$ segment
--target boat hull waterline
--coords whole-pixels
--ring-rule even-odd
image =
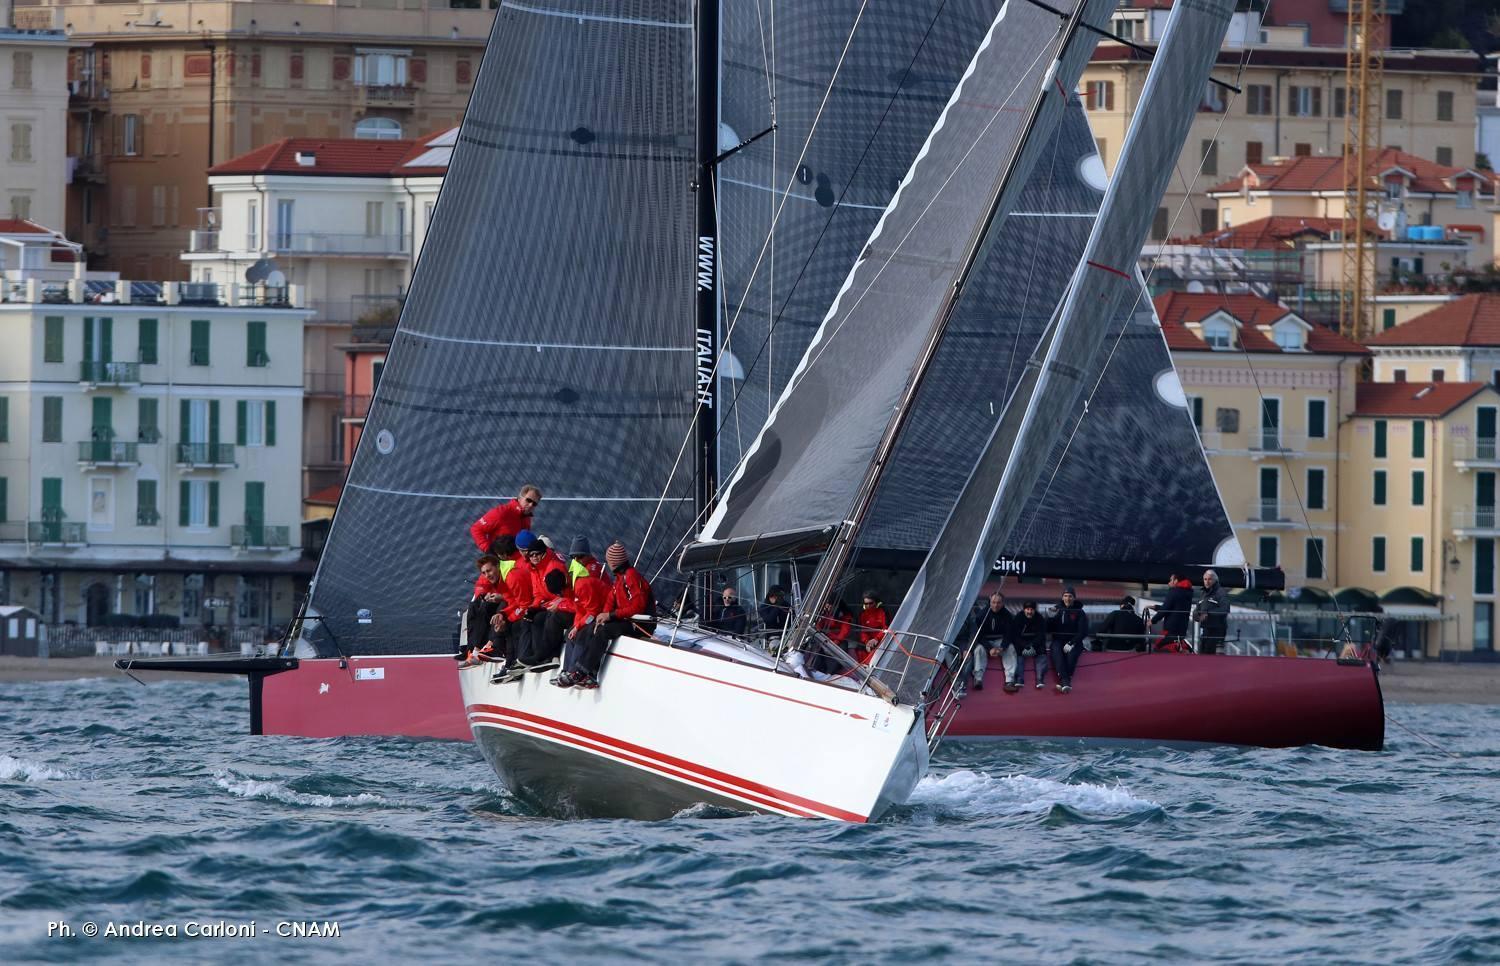
[[[612,646],[597,690],[561,689],[548,683],[553,672],[529,673],[516,682],[492,683],[492,668],[481,666],[458,672],[466,714],[477,744],[508,789],[532,806],[557,816],[665,819],[700,804],[782,815],[865,822],[906,801],[927,768],[927,743],[917,711],[857,691],[634,637],[621,637]]]
[[[984,691],[970,693],[955,718],[949,738],[1059,738],[1274,747],[1313,745],[1364,750],[1380,749],[1384,734],[1384,713],[1379,684],[1371,670],[1323,660],[1184,655],[1090,654],[1083,656],[1072,693],[1063,695],[1034,689],[1028,667],[1026,689],[1015,695],[1003,693],[999,661],[992,661]],[[264,677],[261,698],[261,733],[308,737],[368,735],[469,740],[473,737],[453,660],[448,655],[358,656],[341,663],[338,659],[300,659],[296,668]]]

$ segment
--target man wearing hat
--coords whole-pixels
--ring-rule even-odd
[[[1049,630],[1051,637],[1050,653],[1051,661],[1058,679],[1056,690],[1062,693],[1071,692],[1071,680],[1084,648],[1084,643],[1088,630],[1088,618],[1077,598],[1073,586],[1065,586],[1060,603],[1054,608],[1049,620]]]
[[[604,655],[611,641],[624,633],[649,636],[655,630],[655,600],[650,584],[631,563],[627,549],[617,540],[606,551],[605,563],[614,577],[609,598],[604,608],[594,619],[588,647],[582,660],[581,676],[574,681],[574,686],[587,689],[598,687],[598,679]]]
[[[588,575],[603,578],[603,568],[598,559],[592,556],[589,542],[587,537],[583,535],[578,535],[573,538],[569,548],[569,556],[568,571],[570,579],[575,582],[581,577]]]
[[[1143,651],[1147,649],[1147,635],[1145,622],[1136,612],[1136,598],[1126,594],[1121,600],[1120,607],[1106,616],[1095,639],[1095,650],[1133,651]]]

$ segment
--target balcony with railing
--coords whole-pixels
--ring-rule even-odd
[[[221,232],[216,228],[191,230],[189,234],[189,241],[188,252],[198,254],[219,252],[223,250],[220,246]]]
[[[272,232],[269,247],[273,253],[287,256],[310,255],[328,255],[390,257],[404,256],[408,249],[407,236],[403,233],[387,233],[293,231],[289,232]]]
[[[271,286],[263,284],[223,284],[196,282],[149,282],[100,278],[59,279],[12,271],[0,272],[0,304],[61,304],[173,306],[177,305],[238,307],[299,308],[305,305],[303,286],[298,285]]]
[[[1495,506],[1479,506],[1455,509],[1452,513],[1452,523],[1455,534],[1460,537],[1483,536],[1500,536],[1500,517]]]
[[[1500,443],[1494,437],[1480,437],[1471,439],[1465,438],[1452,440],[1449,444],[1455,466],[1461,471],[1476,468],[1500,468]]]
[[[139,464],[138,451],[138,444],[133,442],[110,440],[81,441],[78,445],[79,453],[77,462],[89,467],[120,466],[131,466]]]
[[[176,462],[179,466],[193,468],[206,468],[227,467],[236,465],[235,456],[235,446],[231,444],[213,443],[179,443],[176,448]]]
[[[362,421],[367,418],[373,397],[369,395],[348,395],[344,397],[343,414],[344,421]]]
[[[140,364],[136,362],[117,362],[83,361],[80,365],[80,382],[93,385],[108,385],[123,386],[140,384]]]
[[[154,507],[138,507],[137,514],[137,525],[151,527],[159,526],[161,523],[161,515]]]
[[[363,85],[356,88],[360,105],[366,107],[389,108],[411,108],[415,106],[418,88],[405,84],[380,84],[376,85]]]
[[[30,543],[48,546],[67,547],[87,545],[85,524],[78,522],[50,521],[28,521],[27,526],[27,538]]]
[[[231,544],[241,549],[286,549],[290,547],[290,528],[286,526],[246,525],[233,525],[231,529]]]
[[[343,396],[346,376],[342,371],[331,372],[307,370],[304,373],[304,393],[308,396],[332,397]]]
[[[1249,526],[1259,528],[1300,526],[1302,519],[1302,509],[1294,503],[1283,502],[1278,499],[1259,499],[1251,502],[1244,519]]]
[[[334,323],[352,323],[359,326],[381,326],[393,328],[399,316],[403,300],[402,295],[371,295],[345,299],[321,299],[309,300],[308,305],[315,313],[315,321]],[[362,341],[355,332],[354,341]]]
[[[1251,455],[1270,455],[1285,456],[1307,454],[1313,451],[1314,446],[1328,446],[1331,450],[1331,441],[1325,437],[1310,437],[1304,434],[1292,434],[1273,428],[1262,427],[1258,430],[1251,430],[1245,434]]]

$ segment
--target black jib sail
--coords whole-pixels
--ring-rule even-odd
[[[575,533],[639,544],[657,505],[693,413],[693,205],[694,157],[692,8],[688,0],[554,0],[535,5],[502,2],[429,233],[314,583],[307,636],[322,654],[440,652],[448,649],[472,567],[468,523],[527,481],[544,488],[544,531],[565,541]],[[666,503],[690,498],[691,472],[678,472]]]

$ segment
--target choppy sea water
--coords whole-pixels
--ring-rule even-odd
[[[122,678],[60,683],[0,685],[0,962],[67,961],[105,957],[139,961],[471,961],[496,956],[544,962],[813,960],[855,963],[933,959],[1021,962],[1186,960],[1431,962],[1500,960],[1500,708],[1392,705],[1389,712],[1445,751],[1391,727],[1387,752],[1126,749],[1060,744],[948,745],[912,804],[873,827],[693,811],[667,822],[557,821],[528,815],[503,789],[469,744],[368,738],[324,740],[248,737],[244,684],[172,682],[143,687]],[[84,923],[176,926],[178,937],[83,937]],[[187,929],[255,921],[253,938],[188,938]],[[278,938],[281,923],[337,923],[338,937]],[[66,923],[73,937],[47,936],[53,923]]]

